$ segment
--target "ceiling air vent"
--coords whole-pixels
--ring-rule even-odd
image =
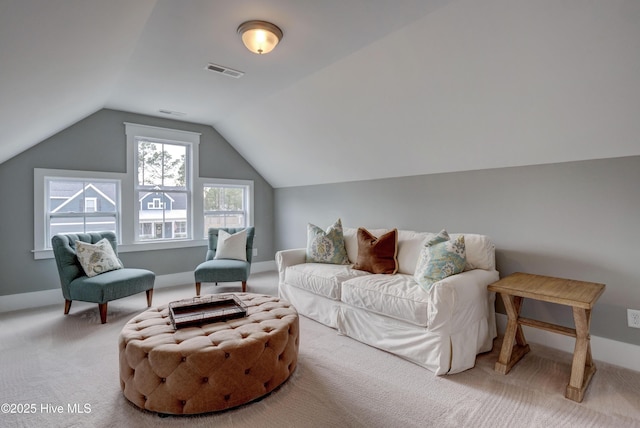
[[[163,114],[183,117],[181,116],[186,116],[186,113],[175,111],[164,109],[160,109],[159,112]]]
[[[214,64],[209,63],[206,68],[207,70],[222,74],[230,77],[239,78],[243,76],[245,72],[243,72],[226,67]]]

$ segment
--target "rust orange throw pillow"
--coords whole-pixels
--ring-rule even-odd
[[[358,270],[362,270],[378,274],[395,274],[398,268],[397,253],[397,229],[393,229],[377,238],[364,228],[359,228],[357,232],[358,246],[358,252],[357,261],[353,268]]]

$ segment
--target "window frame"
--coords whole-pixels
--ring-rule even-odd
[[[116,232],[119,237],[121,234],[123,217],[122,212],[123,205],[122,198],[123,184],[126,174],[89,171],[69,170],[62,170],[38,168],[34,168],[34,259],[53,258],[51,244],[48,237],[49,231],[48,193],[47,184],[49,180],[98,181],[115,182],[117,186],[116,215]]]
[[[84,211],[85,213],[92,212],[98,212],[97,209],[97,199],[96,197],[92,197],[86,198],[85,196],[84,201]],[[91,203],[93,204],[88,204],[89,201],[93,202]],[[88,209],[91,208],[91,210]]]
[[[193,195],[197,188],[198,176],[200,133],[124,122],[127,145],[127,183],[123,185],[123,200],[128,201],[123,203],[124,213],[125,218],[133,218],[131,222],[123,222],[123,242],[121,247],[123,251],[134,251],[164,249],[201,246],[202,242],[195,233],[197,226],[193,221],[198,219],[194,214],[199,208]],[[186,217],[187,225],[187,238],[167,239],[139,239],[140,220],[139,215],[139,201],[137,185],[137,138],[154,140],[171,144],[188,145],[190,153],[187,157],[187,170],[191,172],[186,178],[188,212]],[[154,224],[152,233],[155,233],[155,222],[151,222]]]
[[[138,217],[138,223],[149,220],[155,224],[162,222],[160,237],[156,231],[151,237],[138,233],[135,237],[135,242],[166,242],[192,238],[193,224],[192,204],[193,194],[193,180],[191,160],[194,148],[192,142],[174,141],[138,135],[134,137],[134,164],[136,168],[134,175],[134,181],[135,191],[138,203],[135,213]],[[185,179],[184,188],[172,188],[163,184],[150,185],[139,182],[140,172],[139,167],[140,143],[150,143],[185,148]],[[167,198],[173,199],[171,194],[183,194],[186,200],[185,218],[177,220],[166,217],[168,213],[166,201]],[[184,221],[187,225],[185,237],[175,238],[173,232],[175,221]],[[161,213],[161,218],[143,219],[139,218],[142,211]],[[151,201],[146,202],[146,209],[141,195],[147,196],[155,192],[161,197],[151,196]],[[162,183],[165,179],[164,167],[163,163],[162,172]],[[167,229],[167,223],[172,225]],[[173,137],[176,135],[170,134],[168,136]],[[171,207],[173,213],[177,212]],[[168,235],[166,230],[171,231]]]

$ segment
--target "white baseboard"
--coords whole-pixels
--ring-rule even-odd
[[[22,310],[53,305],[63,305],[64,301],[60,288],[47,290],[0,296],[0,313]],[[154,289],[190,284],[194,283],[193,271],[156,276]],[[269,271],[273,271],[277,270],[275,261],[260,262],[252,263],[251,270],[252,273],[259,273]]]
[[[640,371],[640,346],[591,335],[591,340],[592,358],[596,360],[633,370]],[[539,329],[523,326],[523,331],[525,335],[527,342],[539,344],[563,351],[573,354],[575,342],[575,339],[564,335],[554,333]],[[506,328],[507,316],[499,313],[496,316],[498,333],[503,335]]]

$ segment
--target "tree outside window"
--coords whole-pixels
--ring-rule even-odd
[[[213,184],[203,186],[204,210],[204,226],[205,236],[209,228],[232,227],[239,228],[247,226],[247,204],[248,190],[247,186],[217,185]]]

